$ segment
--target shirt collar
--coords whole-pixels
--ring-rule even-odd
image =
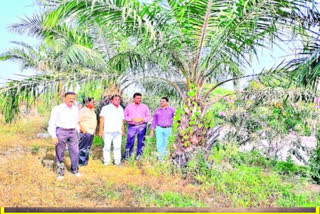
[[[94,111],[94,108],[91,109],[86,106],[83,107],[89,111]]]
[[[75,106],[73,104],[71,108],[69,107],[64,103],[63,102],[63,106],[68,109],[73,109]]]

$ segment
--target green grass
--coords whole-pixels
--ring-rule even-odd
[[[102,138],[98,136],[94,136],[93,142],[92,145],[97,146],[103,147],[104,143]]]
[[[288,193],[284,194],[277,200],[276,205],[280,207],[319,207],[320,205],[319,193],[318,192],[316,193],[301,193],[297,194],[293,193]]]
[[[41,146],[38,144],[33,144],[31,147],[31,151],[32,153],[36,153],[40,150]]]
[[[210,180],[218,191],[221,192],[229,198],[231,199],[233,206],[238,207],[246,207],[257,206],[261,205],[267,201],[274,200],[274,196],[279,196],[282,188],[284,188],[280,185],[281,179],[279,175],[272,173],[268,174],[264,174],[261,168],[255,167],[241,166],[237,168],[232,170],[217,171],[213,170]]]
[[[207,164],[201,155],[195,155],[189,163],[188,174],[192,176],[201,185],[208,186],[213,186],[218,193],[225,196],[231,202],[233,207],[255,207],[268,205],[269,206],[277,206],[290,207],[294,205],[302,207],[320,206],[320,195],[305,189],[311,179],[310,169],[307,167],[298,166],[289,161],[286,162],[269,160],[256,151],[248,153],[239,152],[236,147],[231,144],[223,146],[216,146],[213,150],[208,160]]]
[[[196,199],[192,197],[183,195],[176,192],[167,192],[169,191],[161,192],[157,192],[153,191],[148,188],[141,188],[137,187],[133,190],[134,194],[135,200],[138,200],[142,206],[149,207],[207,207],[207,205],[202,202],[201,199]]]

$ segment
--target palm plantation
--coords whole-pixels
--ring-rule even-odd
[[[175,145],[175,157],[181,157],[183,163],[187,153],[194,151],[197,147],[205,146],[209,136],[208,131],[211,127],[203,119],[210,105],[218,99],[210,97],[211,92],[223,83],[241,78],[243,72],[241,72],[242,65],[249,63],[248,56],[256,52],[257,47],[264,46],[267,40],[272,43],[294,29],[299,29],[303,33],[307,30],[304,24],[310,27],[310,23],[304,22],[307,16],[300,10],[315,2],[309,1],[215,1],[211,0],[203,1],[157,1],[148,4],[132,0],[78,1],[74,0],[54,1],[40,1],[47,9],[47,13],[27,19],[22,23],[11,26],[13,30],[39,36],[44,40],[45,53],[41,55],[42,47],[33,52],[43,58],[33,57],[34,62],[28,60],[27,53],[15,54],[16,50],[10,51],[2,56],[2,60],[13,59],[21,60],[25,65],[42,71],[41,76],[36,79],[32,79],[32,83],[38,83],[48,74],[53,80],[51,89],[61,84],[60,74],[72,81],[89,81],[93,79],[109,79],[120,87],[126,84],[121,84],[121,80],[125,79],[127,83],[154,84],[162,83],[161,87],[172,88],[182,101],[182,111],[178,118],[179,125]],[[29,92],[39,85],[33,84],[25,90]],[[207,83],[216,83],[209,89],[204,87]],[[316,17],[318,13],[306,10],[305,14],[312,12],[312,17]],[[15,91],[20,86],[13,86]]]
[[[0,131],[0,188],[7,194],[0,196],[0,203],[12,207],[209,207],[320,207],[319,187],[320,179],[320,148],[319,144],[320,102],[318,90],[319,64],[319,41],[318,37],[319,15],[316,2],[312,0],[280,1],[262,0],[162,0],[156,1],[126,0],[37,0],[43,11],[10,26],[11,31],[40,38],[40,43],[37,47],[21,42],[13,42],[14,48],[0,54],[0,61],[11,60],[19,62],[23,69],[32,69],[36,73],[21,80],[11,80],[0,88],[0,110],[5,119]],[[125,93],[126,89],[143,91],[144,103],[156,108],[158,99],[163,96],[168,96],[171,102],[174,98],[179,108],[176,112],[174,126],[175,132],[170,145],[170,160],[156,160],[156,138],[146,137],[143,160],[128,159],[123,167],[104,166],[101,162],[103,140],[95,136],[88,166],[81,168],[82,178],[76,178],[67,173],[64,182],[56,181],[54,169],[50,163],[54,161],[54,146],[50,140],[37,136],[47,129],[48,113],[67,89],[78,89],[87,96],[94,94],[99,96]],[[294,59],[288,60],[263,73],[249,74],[245,67],[250,66],[252,58],[258,58],[261,48],[279,45],[288,38],[299,41],[302,45]],[[248,77],[255,77],[245,89],[232,91],[221,88],[223,84],[233,82],[236,87],[237,82]],[[23,105],[37,106],[38,114],[21,114],[22,118],[15,118]],[[253,145],[253,150],[242,150]],[[284,159],[282,147],[287,153]]]

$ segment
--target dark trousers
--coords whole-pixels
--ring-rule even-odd
[[[63,163],[64,157],[64,153],[66,145],[68,145],[68,148],[71,161],[71,172],[74,173],[78,172],[78,160],[79,150],[78,146],[79,142],[77,133],[76,129],[68,130],[62,128],[58,128],[56,129],[56,133],[58,140],[58,142],[55,148],[56,152],[56,162],[59,163]]]
[[[146,124],[137,125],[133,125],[129,124],[128,128],[127,139],[126,150],[125,148],[124,158],[126,159],[131,156],[133,149],[135,138],[136,135],[137,137],[137,149],[136,153],[137,157],[141,155],[142,155],[144,145],[146,130]]]
[[[88,133],[82,134],[84,133],[80,133],[79,150],[79,165],[84,165],[82,166],[88,165],[89,157],[89,152],[92,145],[93,140],[94,136],[94,135]]]

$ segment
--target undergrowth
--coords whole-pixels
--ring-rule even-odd
[[[234,207],[278,206],[287,207],[313,207],[320,206],[320,198],[317,191],[305,191],[311,180],[311,175],[309,167],[297,166],[290,161],[286,162],[280,162],[268,159],[264,157],[256,151],[248,153],[239,152],[236,146],[229,144],[224,146],[215,146],[207,161],[201,154],[195,155],[189,163],[188,174],[192,178],[200,185],[208,186],[213,185],[217,191],[222,193],[231,200]]]
[[[278,162],[266,158],[256,151],[248,153],[239,152],[234,144],[219,145],[215,146],[208,157],[200,153],[196,155],[189,162],[187,170],[176,169],[169,158],[158,161],[155,149],[155,138],[147,138],[144,156],[142,160],[135,160],[134,156],[124,163],[124,167],[110,166],[104,166],[100,155],[95,160],[91,154],[88,166],[80,168],[81,178],[76,178],[67,171],[64,181],[57,181],[53,168],[46,168],[40,163],[46,155],[54,161],[54,147],[50,139],[39,139],[35,137],[37,132],[42,132],[47,126],[45,118],[38,117],[33,119],[23,120],[4,125],[0,133],[0,150],[4,155],[0,157],[0,190],[0,205],[5,206],[32,206],[55,207],[60,206],[83,207],[188,207],[267,207],[271,206],[290,207],[320,207],[320,199],[317,191],[311,188],[312,175],[309,168],[296,165],[289,161],[285,162]],[[102,153],[103,142],[101,138],[95,136],[94,147],[99,148],[98,152]],[[8,153],[8,148],[22,147],[25,149]],[[70,168],[70,161],[67,152],[65,160],[67,168]],[[186,179],[183,178],[183,173],[187,173]],[[126,142],[123,138],[123,148]]]

